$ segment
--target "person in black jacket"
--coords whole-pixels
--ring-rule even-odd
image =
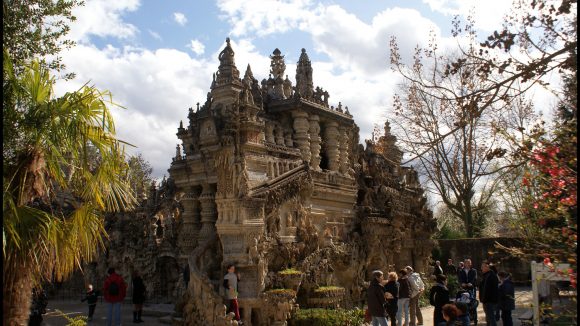
[[[480,301],[483,305],[486,321],[486,325],[491,326],[496,326],[495,312],[496,310],[499,296],[498,279],[497,275],[490,269],[490,263],[487,261],[483,261],[481,267],[483,273],[482,280],[479,289],[480,293],[479,294]]]
[[[387,279],[388,280],[384,288],[385,292],[386,302],[386,308],[388,316],[391,321],[391,326],[396,326],[397,323],[396,316],[398,309],[398,304],[399,288],[398,277],[397,273],[393,272],[389,272]]]
[[[97,292],[93,289],[93,285],[89,284],[87,287],[87,291],[85,297],[80,301],[82,302],[87,301],[89,310],[88,315],[88,321],[92,321],[93,320],[93,316],[96,306],[98,300],[98,296]]]
[[[411,286],[405,269],[399,270],[399,293],[398,302],[397,321],[397,325],[409,325],[410,317],[410,308],[409,304],[410,302]],[[403,324],[403,314],[405,321]]]
[[[385,297],[386,297],[384,288],[382,284],[383,282],[383,272],[378,270],[373,271],[373,277],[367,290],[367,297],[368,309],[370,314],[372,318],[372,325],[375,326],[379,325],[382,326],[388,326],[388,323],[385,310],[386,301]]]
[[[134,306],[133,315],[133,323],[138,323],[145,322],[141,319],[142,313],[143,304],[145,300],[145,296],[146,288],[142,279],[138,272],[134,271],[132,279],[132,284],[133,290],[132,301]]]
[[[430,304],[435,307],[433,316],[434,326],[438,326],[439,323],[445,322],[442,312],[442,307],[450,302],[449,291],[446,285],[447,283],[447,277],[443,274],[439,274],[436,278],[436,283],[431,289],[429,294]]]
[[[464,262],[464,268],[458,272],[458,281],[461,287],[469,292],[472,299],[476,299],[475,291],[475,287],[477,278],[477,271],[472,267],[472,263],[471,259],[466,259]]]
[[[498,305],[501,312],[501,317],[503,326],[513,326],[512,315],[512,310],[515,310],[515,291],[514,286],[511,280],[510,274],[504,271],[498,273],[500,281],[499,290],[499,301]]]

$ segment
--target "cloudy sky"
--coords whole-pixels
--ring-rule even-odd
[[[361,130],[361,141],[370,137],[374,123],[383,124],[399,79],[391,70],[389,64],[389,41],[392,35],[397,37],[403,57],[411,58],[413,47],[426,44],[430,31],[434,31],[443,44],[451,44],[451,20],[456,13],[465,17],[473,10],[481,38],[497,28],[510,5],[509,0],[422,0],[314,1],[308,0],[256,1],[234,0],[201,1],[155,0],[86,0],[86,5],[74,11],[78,20],[72,25],[69,37],[77,41],[77,46],[61,53],[68,70],[78,74],[73,81],[57,83],[56,90],[58,94],[77,89],[86,82],[112,92],[114,101],[126,109],[113,109],[119,137],[137,147],[127,149],[131,154],[140,153],[152,164],[154,177],[166,175],[178,141],[176,134],[180,120],[186,120],[188,108],[204,102],[214,73],[218,67],[217,55],[224,47],[226,37],[230,37],[236,56],[236,64],[243,74],[249,62],[256,79],[268,78],[270,60],[268,56],[278,47],[285,56],[288,77],[294,82],[296,65],[301,49],[305,47],[313,65],[314,84],[328,90],[330,104],[336,106],[339,101],[348,106]]]

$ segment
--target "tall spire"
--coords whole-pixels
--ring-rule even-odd
[[[253,83],[253,82],[255,79],[252,72],[250,65],[249,63],[247,66],[247,67],[243,80],[251,86]]]
[[[277,78],[283,79],[284,73],[286,66],[284,61],[284,57],[285,56],[281,55],[281,51],[277,48],[272,52],[274,53],[270,56],[271,60],[271,72],[274,80],[279,79]]]
[[[239,77],[240,73],[235,65],[235,54],[230,44],[229,36],[226,40],[226,46],[220,53],[218,57],[220,62],[215,82],[215,86],[218,86],[234,82],[240,83]]]
[[[312,77],[313,69],[312,71],[311,63],[305,49],[303,48],[297,64],[296,77],[296,88],[302,97],[307,98],[311,98],[314,92],[314,89]]]

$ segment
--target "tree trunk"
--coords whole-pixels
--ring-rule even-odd
[[[466,235],[469,239],[470,238],[474,237],[473,218],[473,213],[472,211],[470,202],[466,202],[468,203],[465,203],[465,215]]]
[[[24,326],[28,325],[32,295],[33,282],[31,273],[28,266],[20,260],[14,259],[10,262],[5,260],[3,269],[4,273],[3,278],[4,282],[3,287],[3,326]]]

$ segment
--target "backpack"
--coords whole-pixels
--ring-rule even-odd
[[[108,291],[110,296],[118,296],[120,291],[119,291],[120,289],[118,283],[115,281],[114,281],[110,283]]]

